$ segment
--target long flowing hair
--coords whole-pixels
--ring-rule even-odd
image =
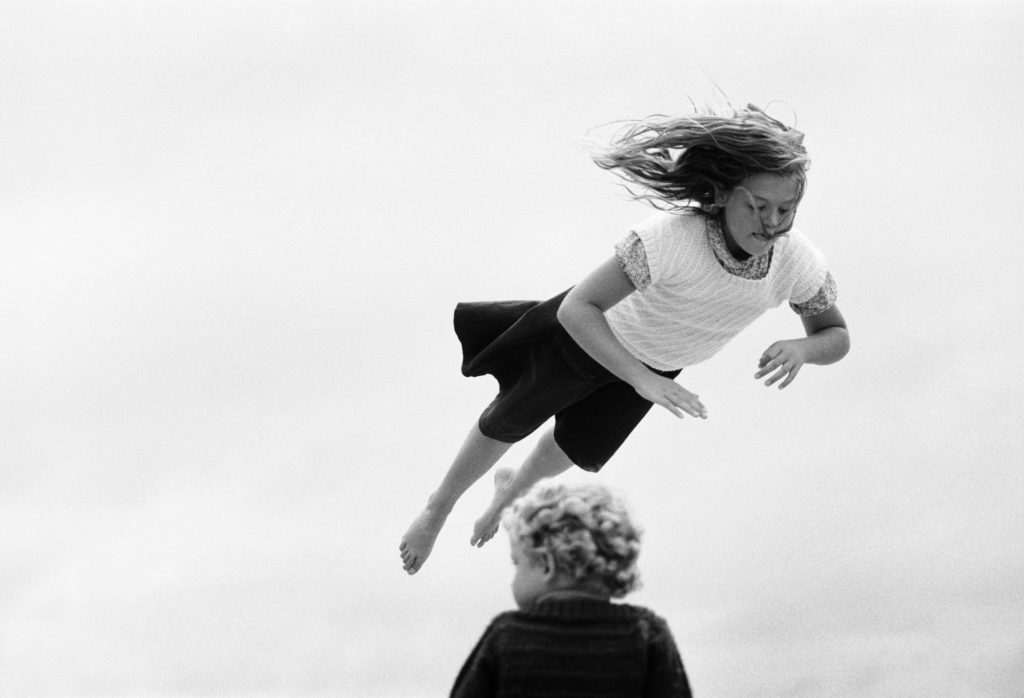
[[[660,209],[674,211],[698,209],[708,212],[716,211],[716,188],[727,193],[751,175],[770,173],[795,177],[800,197],[803,193],[810,161],[803,145],[804,134],[767,115],[762,109],[750,104],[744,109],[715,110],[708,108],[680,118],[654,115],[641,120],[627,122],[606,146],[597,148],[592,152],[593,161],[601,168],[613,171],[627,181],[626,188],[632,197]]]

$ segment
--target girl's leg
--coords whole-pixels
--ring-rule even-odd
[[[437,537],[455,503],[464,492],[496,463],[499,458],[510,448],[511,444],[492,439],[482,434],[475,423],[472,429],[436,491],[429,497],[426,507],[416,518],[406,532],[399,546],[404,568],[410,575],[417,572],[429,555]]]
[[[543,434],[538,443],[519,469],[515,471],[505,468],[496,471],[494,498],[484,513],[476,522],[470,544],[480,547],[494,536],[497,531],[503,510],[516,498],[541,479],[553,477],[563,472],[572,466],[572,462],[555,441],[553,428]]]

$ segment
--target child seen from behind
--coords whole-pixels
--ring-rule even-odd
[[[564,485],[545,480],[538,483],[504,512],[503,524],[509,533],[515,572],[511,588],[519,610],[502,613],[493,620],[462,667],[451,694],[453,698],[524,695],[573,697],[616,696],[691,696],[688,682],[676,644],[666,622],[645,607],[610,602],[638,588],[637,558],[640,550],[640,534],[620,499],[600,485]]]

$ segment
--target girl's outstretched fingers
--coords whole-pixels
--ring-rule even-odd
[[[785,363],[780,363],[772,362],[769,366],[755,374],[755,378],[759,379],[777,368],[774,374],[764,381],[765,386],[770,387],[781,379],[785,378],[778,386],[779,389],[785,388],[795,379],[800,367],[799,365],[791,366]]]
[[[674,405],[691,416],[706,419],[707,417],[707,410],[697,395],[684,390],[685,394],[680,397],[673,399]],[[682,414],[676,415],[682,417]]]
[[[698,418],[707,418],[707,410],[697,395],[689,391],[671,379],[651,374],[636,389],[639,394],[646,399],[667,409],[680,419],[684,417],[684,413]]]
[[[667,399],[664,401],[657,401],[659,404],[669,411],[675,416],[681,420],[684,416],[683,411],[672,400]]]
[[[773,373],[764,383],[769,387],[781,380],[778,388],[782,389],[789,385],[796,377],[804,362],[801,354],[797,351],[792,342],[778,342],[767,349],[760,357],[758,362],[759,370],[753,375],[758,380]]]

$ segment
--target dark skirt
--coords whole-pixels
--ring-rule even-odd
[[[499,441],[513,443],[525,438],[551,417],[555,418],[554,436],[557,444],[576,465],[586,470],[597,472],[606,463],[651,408],[651,403],[589,356],[568,334],[557,319],[557,311],[568,290],[546,301],[504,301],[458,303],[454,316],[454,326],[463,351],[462,373],[466,376],[493,375],[498,381],[499,393],[481,415],[478,424],[484,435]],[[673,379],[680,371],[656,372]]]

